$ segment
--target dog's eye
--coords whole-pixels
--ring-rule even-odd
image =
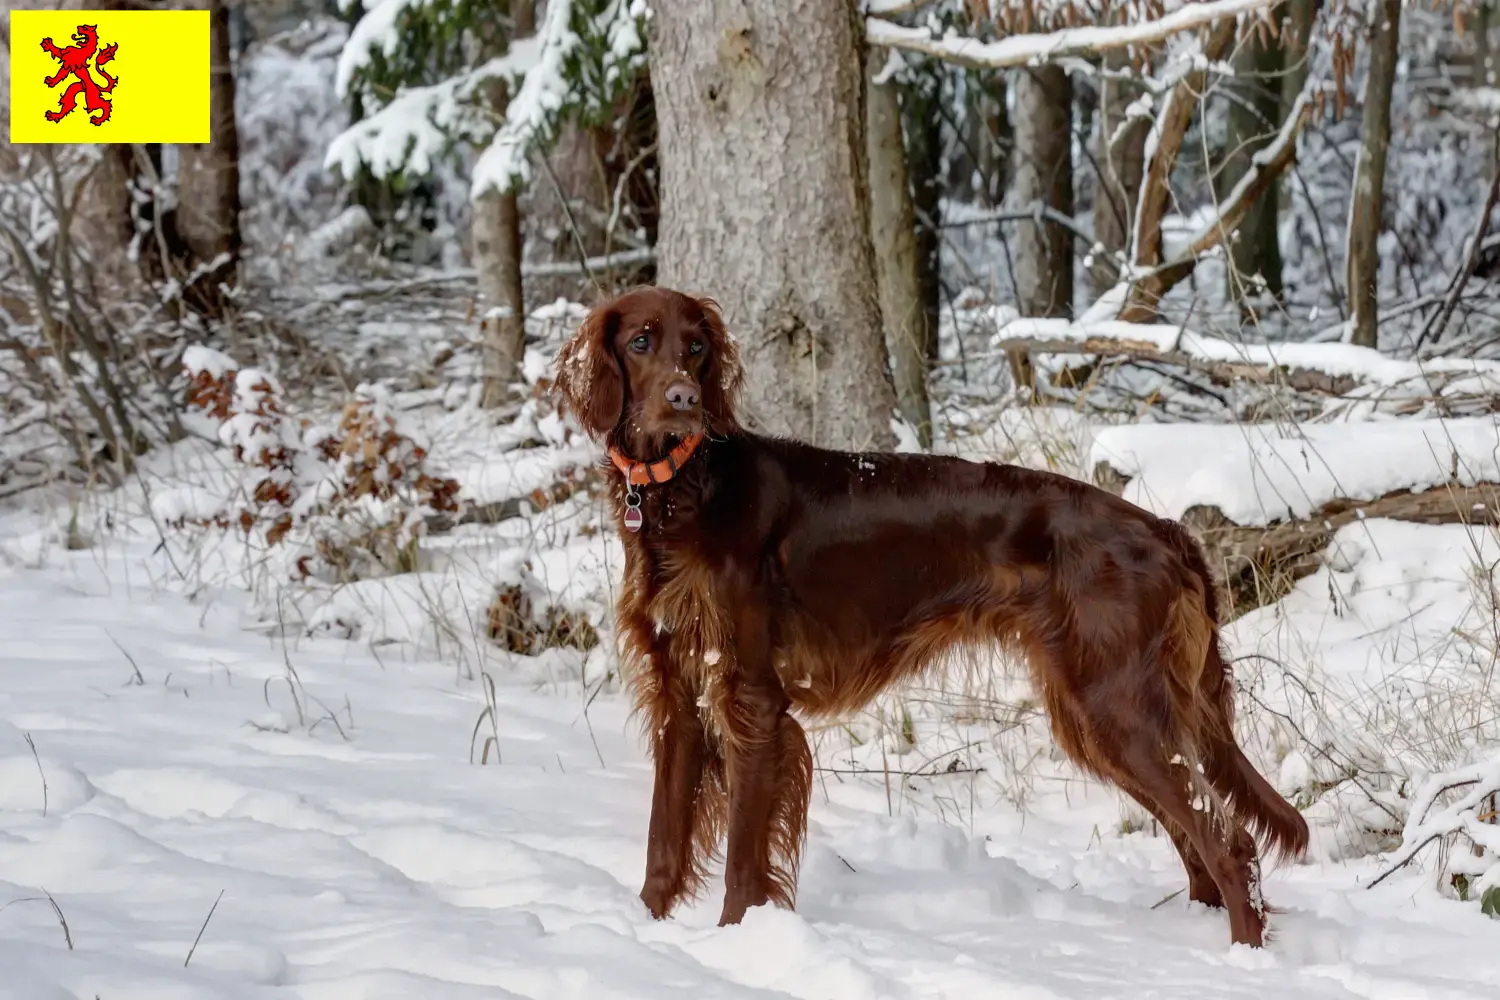
[[[629,342],[630,349],[638,353],[643,353],[649,349],[650,344],[649,337],[644,334],[637,336]]]
[[[696,355],[703,352],[705,344],[701,341],[695,340],[690,343],[689,348],[689,354]]]

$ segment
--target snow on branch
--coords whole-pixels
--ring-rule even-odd
[[[378,50],[387,58],[396,53],[402,44],[398,26],[403,13],[431,4],[433,0],[362,0],[366,13],[355,25],[341,53],[337,66],[335,81],[336,93],[341,100],[347,99],[355,76],[371,62],[372,53]]]
[[[1488,889],[1500,887],[1500,866],[1494,863],[1500,856],[1500,825],[1496,824],[1496,802],[1500,797],[1500,752],[1485,760],[1454,770],[1433,775],[1423,785],[1414,799],[1403,831],[1401,847],[1392,855],[1390,867],[1365,887],[1372,888],[1411,862],[1422,849],[1433,842],[1457,834],[1463,834],[1478,851],[1478,856],[1464,859],[1463,870],[1454,874],[1481,876],[1470,887],[1470,892],[1481,895]],[[1437,800],[1444,794],[1466,788],[1463,795],[1445,807],[1436,808]]]
[[[933,2],[933,0],[865,0],[863,11],[867,16],[889,18],[915,11]]]
[[[1262,383],[1283,381],[1298,390],[1340,396],[1361,385],[1388,387],[1450,377],[1475,377],[1500,382],[1500,361],[1459,357],[1438,357],[1417,361],[1391,357],[1376,350],[1343,343],[1244,343],[1201,334],[1174,324],[1152,324],[1103,319],[1014,318],[998,331],[991,346],[998,350],[1130,358],[1179,366],[1228,384],[1236,379]]]
[[[620,89],[629,84],[644,56],[641,26],[646,0],[550,0],[537,34],[512,41],[506,53],[435,83],[418,80],[377,85],[377,78],[391,74],[382,64],[399,54],[408,17],[453,17],[437,0],[364,0],[367,12],[352,34],[340,58],[338,85],[341,96],[361,84],[371,97],[395,92],[384,106],[342,132],[330,145],[324,163],[351,178],[363,164],[379,179],[400,172],[424,175],[457,142],[482,148],[474,168],[472,196],[523,185],[530,179],[529,155],[538,145],[550,141],[563,117],[595,115],[612,103]],[[511,95],[502,115],[488,105],[483,85],[504,79]]]
[[[347,178],[353,177],[362,163],[379,179],[406,170],[419,174],[428,172],[454,138],[485,132],[487,120],[474,98],[482,84],[497,78],[513,79],[527,73],[538,61],[539,39],[527,38],[516,41],[505,55],[490,60],[475,69],[433,85],[407,88],[399,92],[389,104],[345,130],[332,141],[325,157],[325,167],[338,170]]]
[[[1250,168],[1214,210],[1211,217],[1192,237],[1186,250],[1177,258],[1151,270],[1139,266],[1121,317],[1139,321],[1154,316],[1156,303],[1192,272],[1203,255],[1223,244],[1258,198],[1274,196],[1274,184],[1295,161],[1297,140],[1324,94],[1324,85],[1311,79],[1292,107],[1275,138],[1252,156]],[[1139,248],[1150,237],[1137,225],[1137,262],[1146,256]]]
[[[952,33],[942,38],[933,38],[927,28],[907,28],[873,16],[865,20],[868,43],[918,52],[966,67],[998,69],[1040,64],[1069,57],[1086,55],[1126,47],[1160,42],[1175,34],[1238,15],[1260,12],[1274,5],[1279,0],[1205,0],[1186,4],[1172,12],[1150,21],[1116,26],[1071,28],[1052,32],[1013,35],[990,43]]]
[[[550,0],[539,36],[540,46],[536,60],[509,105],[505,121],[474,166],[471,195],[477,198],[492,190],[504,192],[530,179],[528,155],[535,143],[546,134],[554,117],[566,105],[571,87],[566,70],[568,57],[581,42],[572,28],[572,0]]]

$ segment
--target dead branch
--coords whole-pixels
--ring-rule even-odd
[[[1244,361],[1213,360],[1196,357],[1180,350],[1165,350],[1148,342],[1109,338],[1089,338],[1082,340],[1048,340],[1015,338],[999,341],[995,346],[1001,353],[1023,352],[1029,355],[1066,354],[1086,355],[1137,362],[1151,362],[1176,366],[1206,377],[1217,385],[1226,386],[1236,382],[1285,385],[1298,391],[1338,396],[1344,395],[1360,383],[1357,378],[1347,375],[1334,375],[1313,369],[1284,366],[1262,365]]]
[[[1206,90],[1208,74],[1206,67],[1185,73],[1165,97],[1147,142],[1152,151],[1143,173],[1131,242],[1131,270],[1150,269],[1160,263],[1162,223],[1167,213],[1171,192],[1170,179],[1197,106],[1197,100]],[[1232,19],[1225,19],[1214,26],[1203,46],[1203,64],[1211,64],[1220,60],[1227,52],[1236,35],[1236,25]]]
[[[1250,169],[1217,208],[1214,219],[1196,235],[1185,252],[1175,260],[1159,267],[1133,282],[1120,318],[1129,321],[1148,321],[1155,317],[1157,304],[1174,287],[1190,275],[1203,254],[1223,244],[1255,201],[1271,192],[1279,179],[1296,160],[1297,138],[1310,118],[1321,88],[1311,84],[1299,97],[1275,139],[1254,157]],[[1156,245],[1159,254],[1160,222],[1158,218]]]

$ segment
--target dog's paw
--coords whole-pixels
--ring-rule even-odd
[[[676,894],[666,880],[648,879],[640,892],[639,896],[654,919],[661,920],[666,919],[670,912],[675,901]]]

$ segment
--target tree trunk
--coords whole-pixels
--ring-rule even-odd
[[[1120,80],[1100,79],[1098,187],[1093,210],[1095,246],[1090,273],[1092,295],[1097,298],[1119,283],[1125,260],[1144,167],[1145,147],[1152,120],[1143,115],[1127,122],[1125,112],[1135,95]],[[1104,58],[1106,68],[1120,70],[1129,64],[1124,49],[1107,52]]]
[[[487,408],[498,407],[512,400],[513,390],[520,377],[520,367],[524,349],[525,302],[521,268],[523,256],[522,223],[517,191],[513,189],[502,193],[491,190],[471,202],[472,261],[476,271],[481,322],[483,385],[480,404]],[[532,0],[514,0],[511,11],[513,26],[511,42],[534,31]],[[509,104],[508,84],[503,80],[494,80],[486,87],[486,99],[497,120],[503,121]]]
[[[1252,30],[1234,58],[1237,86],[1227,114],[1227,146],[1225,162],[1219,176],[1217,199],[1222,203],[1239,182],[1253,168],[1252,157],[1277,136],[1283,117],[1278,82],[1282,64],[1281,51],[1274,40],[1262,41],[1261,32]],[[1273,195],[1256,199],[1249,207],[1235,232],[1228,240],[1227,294],[1230,300],[1239,302],[1247,320],[1266,299],[1279,300],[1283,292],[1283,265],[1278,232],[1278,198]]]
[[[217,311],[219,296],[216,290],[219,283],[234,285],[241,246],[238,139],[235,112],[235,90],[227,8],[223,0],[207,0],[211,22],[210,39],[211,79],[210,108],[211,142],[178,146],[178,205],[175,211],[175,229],[192,258],[187,266],[192,269],[228,253],[230,261],[202,278],[199,294],[211,311]]]
[[[1500,83],[1496,73],[1495,56],[1490,43],[1489,35],[1491,27],[1495,21],[1495,8],[1496,0],[1477,0],[1472,29],[1474,44],[1474,62],[1470,83],[1470,87],[1490,87]]]
[[[1072,94],[1067,72],[1058,65],[1024,68],[1015,77],[1015,131],[1014,204],[1023,210],[1039,202],[1068,217],[1073,213],[1071,130]],[[1028,221],[1019,223],[1015,256],[1017,305],[1022,316],[1071,316],[1073,296],[1073,233],[1066,227],[1050,221],[1039,224]]]
[[[659,0],[653,7],[649,53],[658,114],[662,199],[658,251],[660,284],[716,298],[744,347],[748,384],[741,416],[755,429],[842,448],[890,448],[894,392],[886,364],[870,234],[863,75],[863,20],[854,0],[787,3],[783,0]]]
[[[988,80],[980,104],[983,114],[982,137],[986,142],[982,162],[987,184],[985,203],[991,206],[1002,206],[1010,181],[1010,164],[1014,143],[1014,133],[1007,104],[1007,82],[1005,73],[993,73]]]
[[[931,448],[932,428],[926,378],[930,336],[921,291],[915,213],[909,183],[898,90],[894,82],[874,83],[885,62],[885,49],[871,49],[868,62],[867,131],[870,178],[870,228],[876,263],[876,278],[886,342],[892,364],[898,404],[904,418],[915,429],[923,448]]]
[[[942,193],[940,167],[942,151],[941,121],[926,97],[912,90],[903,105],[904,133],[907,143],[907,163],[915,216],[918,259],[918,279],[926,326],[929,333],[928,362],[938,361],[938,337],[942,296],[940,268],[940,233],[937,226],[940,221]]]
[[[1301,92],[1306,82],[1308,71],[1309,45],[1312,31],[1322,0],[1287,0],[1285,8],[1285,24],[1281,38],[1284,73],[1281,85],[1282,104],[1289,108]]]
[[[1382,0],[1370,9],[1374,19],[1367,46],[1369,65],[1363,103],[1361,142],[1356,164],[1347,241],[1347,277],[1351,322],[1350,343],[1373,348],[1378,346],[1377,312],[1379,268],[1378,241],[1381,229],[1384,178],[1390,134],[1391,99],[1397,60],[1400,31],[1401,0]]]

